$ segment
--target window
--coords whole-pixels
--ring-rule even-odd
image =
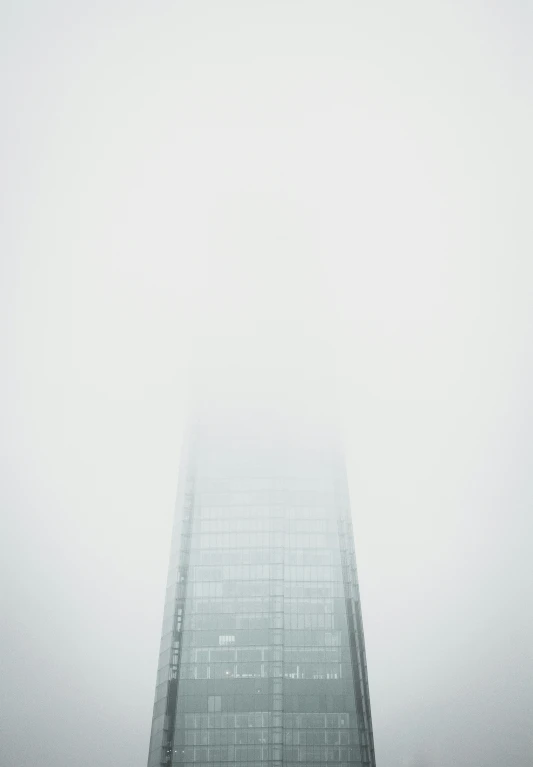
[[[208,712],[212,713],[213,712],[221,712],[221,696],[208,696]]]

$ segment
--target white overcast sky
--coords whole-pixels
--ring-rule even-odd
[[[2,568],[2,765],[53,767],[143,767],[146,761],[173,506],[193,361],[235,339],[251,348],[258,337],[289,337],[330,350],[347,456],[362,596],[378,767],[529,767],[533,764],[532,555],[533,481],[532,250],[533,10],[530,2],[307,0],[71,2],[0,1],[2,203],[0,232],[2,340]]]

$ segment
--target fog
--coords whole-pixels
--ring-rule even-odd
[[[245,391],[246,370],[254,370],[269,391],[268,349],[281,349],[290,375],[311,365],[324,372],[330,394],[316,407],[334,411],[342,432],[352,502],[378,767],[527,767],[533,764],[532,392],[532,327],[532,6],[515,0],[480,2],[232,1],[4,2],[0,4],[2,200],[1,216],[2,402],[2,766],[142,767],[146,763],[173,510],[184,429],[200,382],[219,380],[228,392]]]

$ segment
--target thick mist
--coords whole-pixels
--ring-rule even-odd
[[[204,399],[291,390],[283,403],[339,428],[345,451],[354,523],[378,767],[531,767],[533,756],[532,400],[531,139],[533,133],[531,7],[517,2],[240,2],[29,2],[0,4],[2,192],[1,233],[2,391],[2,735],[0,765],[51,767],[142,767],[146,764],[173,512],[182,442],[191,411]]]

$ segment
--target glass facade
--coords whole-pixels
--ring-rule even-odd
[[[375,765],[364,645],[348,495],[342,460],[337,450],[281,443],[262,444],[261,440],[215,438],[199,428],[182,463],[160,653],[148,767],[225,767],[230,764],[262,767],[339,765]]]

